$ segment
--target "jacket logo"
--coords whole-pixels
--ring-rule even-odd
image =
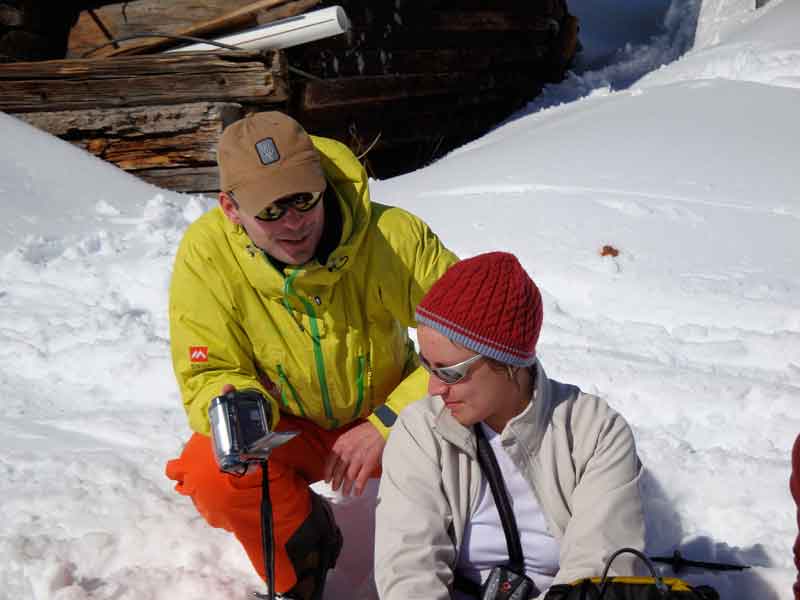
[[[194,363],[203,362],[208,362],[208,346],[190,346],[189,350],[190,362]]]
[[[255,147],[262,164],[266,166],[278,162],[281,158],[273,138],[264,138],[256,143]]]
[[[328,261],[328,269],[330,273],[336,270],[342,269],[347,263],[350,257],[347,256],[338,256]]]

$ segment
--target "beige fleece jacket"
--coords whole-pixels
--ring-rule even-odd
[[[629,425],[600,398],[582,393],[577,387],[549,380],[539,364],[532,403],[501,432],[501,445],[526,478],[545,515],[550,533],[560,541],[560,567],[553,583],[567,583],[579,578],[600,575],[608,557],[621,547],[644,548],[644,521],[639,486],[642,469]],[[440,396],[429,396],[407,407],[398,418],[384,452],[376,520],[375,577],[381,600],[450,600],[454,567],[457,563],[465,526],[477,506],[482,476],[476,453],[474,432],[458,423],[443,406]],[[633,557],[624,555],[615,560],[611,574],[633,575]]]

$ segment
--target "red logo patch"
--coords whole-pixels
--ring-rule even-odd
[[[208,346],[190,346],[189,351],[190,361],[194,363],[201,362],[208,362]]]

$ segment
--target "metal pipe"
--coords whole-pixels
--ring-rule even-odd
[[[334,6],[271,22],[256,28],[215,39],[213,41],[247,50],[282,49],[307,43],[347,32],[350,28],[350,22],[342,6]],[[216,51],[217,47],[210,44],[200,43],[169,50],[168,52],[205,51]]]

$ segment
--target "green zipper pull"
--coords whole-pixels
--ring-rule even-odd
[[[357,400],[355,409],[353,413],[353,419],[359,416],[363,404],[364,396],[364,387],[366,358],[363,354],[358,357],[358,368],[356,381],[357,393]]]

